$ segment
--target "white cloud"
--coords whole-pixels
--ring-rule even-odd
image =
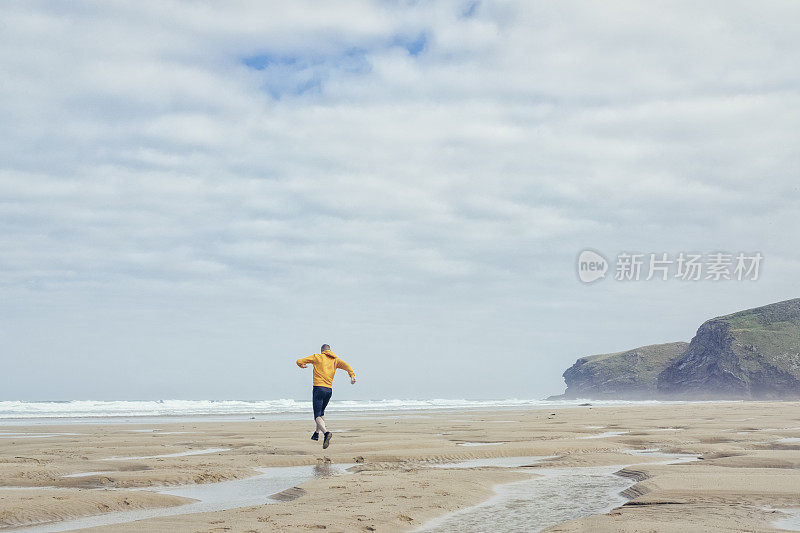
[[[582,294],[570,269],[574,254],[588,245],[609,250],[760,249],[776,260],[771,285],[733,289],[714,300],[736,307],[791,294],[799,238],[789,228],[797,218],[798,63],[800,48],[793,22],[800,13],[794,3],[675,3],[481,2],[468,17],[467,2],[424,4],[353,2],[332,6],[301,2],[213,5],[175,2],[95,4],[22,2],[5,5],[0,43],[0,286],[6,314],[29,326],[37,321],[26,314],[34,304],[94,309],[91,298],[105,299],[111,317],[132,305],[158,308],[175,300],[194,310],[193,297],[213,298],[203,304],[220,310],[241,298],[261,297],[250,312],[286,307],[284,344],[292,345],[304,329],[300,303],[324,294],[342,308],[331,332],[380,316],[413,326],[434,347],[481,330],[501,353],[552,335],[552,324],[567,323],[576,308],[616,307],[628,320],[643,320],[642,308],[661,298],[659,289],[641,286],[634,306],[622,287]],[[549,383],[582,347],[548,341],[541,349],[555,356],[546,376]],[[542,313],[530,300],[565,301],[567,311]],[[699,301],[718,289],[704,288],[693,296],[698,315],[717,309]],[[497,391],[525,388],[526,382],[498,380]],[[682,332],[697,316],[664,326]],[[413,344],[421,361],[438,351]],[[622,328],[606,334],[626,349]],[[14,347],[25,346],[25,339],[5,330]],[[353,340],[352,350],[367,352],[373,347]],[[36,361],[47,357],[47,346],[34,349]],[[529,330],[507,329],[519,319]],[[669,305],[685,305],[682,292]],[[479,359],[485,346],[468,351]]]

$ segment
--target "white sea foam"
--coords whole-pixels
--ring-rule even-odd
[[[147,401],[102,401],[80,400],[58,402],[52,401],[0,401],[0,420],[51,418],[140,417],[258,415],[305,413],[311,410],[311,402],[288,399],[251,401],[233,400],[169,400]],[[486,400],[440,399],[386,399],[382,400],[348,400],[332,401],[327,409],[332,412],[360,413],[382,411],[457,409],[529,408],[563,408],[579,406],[585,399],[555,401],[522,399]],[[655,401],[621,401],[593,401],[593,405],[641,405],[671,403]]]

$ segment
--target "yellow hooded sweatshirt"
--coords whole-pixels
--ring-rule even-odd
[[[355,378],[355,373],[350,365],[336,356],[336,354],[330,350],[325,350],[323,352],[299,359],[296,362],[299,367],[303,368],[307,364],[313,364],[313,385],[332,388],[332,383],[336,369],[343,369],[347,371],[351,378]]]

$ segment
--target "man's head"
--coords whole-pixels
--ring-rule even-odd
[[[321,352],[325,352],[326,350],[330,350],[330,346],[327,344],[323,344],[321,348]]]

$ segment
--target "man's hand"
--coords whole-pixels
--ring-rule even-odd
[[[357,378],[353,377],[351,379],[351,384],[355,384],[356,383],[356,379]]]

